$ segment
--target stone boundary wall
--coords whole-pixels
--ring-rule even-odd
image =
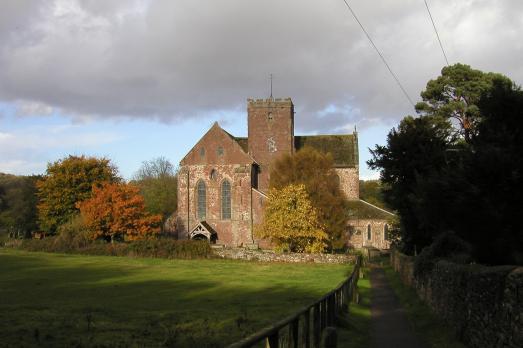
[[[523,347],[523,267],[509,266],[502,266],[490,267],[478,265],[463,265],[442,261],[437,262],[435,266],[429,273],[414,277],[414,257],[406,256],[393,249],[391,253],[391,262],[393,269],[397,272],[404,283],[415,288],[420,298],[428,304],[440,318],[447,322],[461,340],[471,347]]]
[[[249,260],[263,262],[274,262],[297,263],[323,263],[340,264],[349,263],[354,264],[357,258],[355,255],[337,254],[316,254],[294,253],[278,253],[268,250],[260,250],[241,248],[213,248],[213,253],[217,256],[222,258],[242,260]]]

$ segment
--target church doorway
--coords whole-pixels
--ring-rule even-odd
[[[189,239],[194,240],[205,240],[212,244],[215,244],[217,239],[217,234],[215,230],[209,225],[204,221],[200,221],[191,231],[189,234]]]

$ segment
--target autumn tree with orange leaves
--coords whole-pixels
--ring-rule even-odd
[[[69,156],[48,164],[46,174],[42,179],[37,182],[37,196],[39,200],[38,207],[38,219],[40,228],[47,232],[55,233],[59,226],[71,220],[78,212],[77,203],[91,197],[92,187],[103,182],[116,182],[120,181],[116,167],[112,165],[109,159],[83,156],[73,156]]]
[[[100,186],[93,186],[92,197],[77,204],[78,207],[87,227],[91,230],[93,239],[104,239],[112,242],[116,239],[133,240],[139,240],[153,237],[160,232],[160,225],[163,218],[159,215],[151,215],[146,212],[143,198],[139,193],[140,189],[136,186],[131,184],[117,183],[104,183]]]

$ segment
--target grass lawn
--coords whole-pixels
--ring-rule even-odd
[[[371,286],[368,274],[368,268],[364,268],[363,271],[364,276],[359,278],[358,285],[359,303],[350,303],[348,314],[344,314],[340,319],[338,326],[338,348],[364,348],[370,346],[370,337],[371,311],[370,307],[371,303]]]
[[[289,314],[332,289],[350,273],[352,266],[344,265],[294,264],[245,262],[229,260],[172,260],[34,253],[0,248],[0,347],[155,347],[174,346],[211,347],[229,344]]]

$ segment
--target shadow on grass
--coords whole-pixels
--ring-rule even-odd
[[[62,346],[87,347],[141,347],[145,346],[176,347],[221,347],[234,342],[285,316],[322,295],[316,288],[312,289],[276,282],[264,283],[241,271],[236,279],[233,266],[206,270],[201,277],[198,271],[191,271],[191,262],[179,262],[185,267],[177,271],[184,276],[168,273],[163,274],[164,268],[152,266],[158,261],[130,262],[124,258],[54,255],[38,253],[1,253],[0,261],[0,346],[11,347],[31,346],[48,347]],[[206,278],[210,273],[217,276]]]
[[[462,343],[452,334],[452,330],[446,326],[445,322],[437,317],[429,307],[418,296],[415,290],[403,284],[398,274],[392,268],[389,261],[385,259],[383,269],[388,280],[402,306],[406,310],[407,316],[415,332],[429,343],[431,347],[440,348],[465,348],[466,346]]]
[[[338,348],[345,348],[369,347],[370,341],[370,332],[371,314],[370,310],[371,300],[371,286],[368,274],[369,270],[366,268],[363,269],[363,276],[358,281],[358,293],[359,301],[349,304],[349,311],[338,318]]]

